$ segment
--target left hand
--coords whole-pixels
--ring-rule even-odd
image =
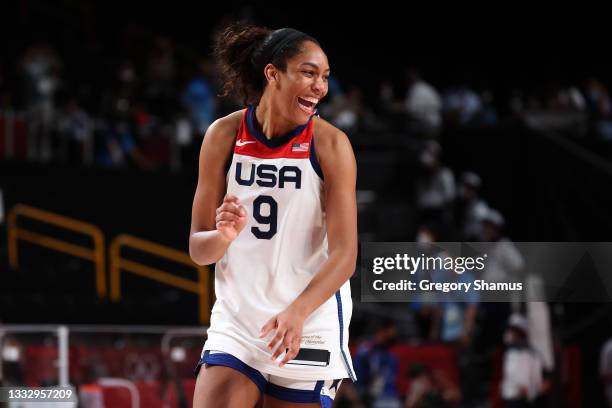
[[[273,352],[272,360],[276,360],[282,353],[286,351],[286,355],[279,364],[281,368],[289,361],[295,358],[299,351],[305,317],[296,307],[290,306],[287,309],[273,317],[263,326],[260,334],[260,338],[265,338],[274,329],[276,334],[268,344],[268,349]]]

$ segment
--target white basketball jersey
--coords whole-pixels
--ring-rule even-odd
[[[281,368],[272,360],[267,345],[273,333],[265,339],[259,339],[260,330],[268,320],[291,304],[309,283],[328,257],[322,174],[314,153],[312,119],[285,136],[268,140],[256,126],[254,106],[246,109],[235,141],[234,150],[227,176],[227,193],[237,196],[247,212],[247,225],[231,244],[222,259],[216,264],[215,275],[216,301],[212,310],[208,338],[203,349],[221,351],[231,354],[261,372],[301,380],[318,380],[344,378],[355,379],[348,347],[348,328],[352,312],[350,285],[348,281],[337,292],[310,315],[304,323],[300,354]]]

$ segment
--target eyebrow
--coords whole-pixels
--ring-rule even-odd
[[[311,66],[316,69],[319,69],[319,66],[317,64],[310,62],[305,62],[300,65],[307,65]],[[330,68],[328,68],[324,71],[327,72],[331,71],[330,70]]]

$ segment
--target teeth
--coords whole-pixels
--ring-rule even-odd
[[[316,105],[318,103],[318,99],[316,98],[304,97],[300,97],[303,99]]]

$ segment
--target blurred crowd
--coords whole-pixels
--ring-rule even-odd
[[[235,101],[217,98],[219,88],[213,62],[207,57],[166,37],[131,28],[122,35],[119,51],[99,64],[73,58],[67,62],[53,44],[40,42],[28,45],[15,60],[0,62],[0,109],[2,158],[19,158],[43,162],[66,162],[105,167],[132,167],[150,171],[160,168],[179,170],[185,160],[194,161],[193,155],[184,157],[184,149],[199,146],[202,135],[214,119],[240,107]],[[329,86],[329,95],[319,108],[320,115],[353,136],[364,133],[388,133],[435,138],[444,129],[493,127],[516,123],[559,130],[571,129],[574,134],[589,134],[602,141],[612,141],[612,111],[608,86],[593,77],[580,84],[561,85],[538,91],[515,89],[501,100],[491,89],[478,89],[460,81],[443,89],[431,83],[415,67],[406,67],[401,79],[378,78],[376,95],[365,96],[364,89],[357,84],[343,84],[342,78],[331,76]],[[25,138],[24,154],[18,156],[15,138]],[[20,122],[26,123],[25,136],[16,131]]]
[[[347,385],[340,396],[358,406],[387,407],[434,407],[479,406],[493,387],[498,390],[497,396],[503,403],[497,406],[518,407],[547,406],[548,380],[555,368],[553,340],[549,305],[545,303],[527,303],[519,297],[510,303],[487,302],[475,291],[461,294],[413,297],[399,320],[381,318],[370,330],[371,334],[358,343],[354,358],[358,379],[354,386]],[[505,235],[506,219],[497,209],[493,208],[481,194],[483,179],[476,172],[467,171],[457,178],[452,170],[442,162],[442,146],[436,140],[427,140],[419,156],[419,173],[416,183],[416,216],[419,226],[413,241],[426,243],[445,242],[486,242],[491,244],[485,270],[477,277],[488,282],[508,282],[524,274],[524,258],[511,240]],[[456,352],[458,375],[453,379],[448,372],[420,364],[412,364],[407,372],[401,372],[397,352],[392,348],[405,343],[414,344],[435,344],[449,347]],[[442,269],[431,271],[432,280],[442,282],[456,281],[473,283],[477,276],[469,270],[459,275]],[[397,377],[405,377],[408,383],[407,390],[397,389]],[[501,362],[499,369],[501,377],[496,384],[493,373],[496,359]],[[441,251],[434,255],[444,258],[447,254]]]
[[[214,77],[210,61],[184,49],[177,49],[172,40],[140,32],[126,34],[123,47],[131,51],[122,56],[115,56],[104,73],[104,67],[90,77],[83,83],[64,73],[88,67],[67,67],[56,49],[51,44],[39,43],[30,45],[13,65],[0,66],[0,115],[4,125],[3,139],[11,138],[10,143],[4,142],[4,158],[18,158],[18,136],[26,140],[22,158],[43,163],[52,162],[91,165],[103,167],[132,167],[144,170],[169,169],[177,170],[181,165],[180,149],[197,142],[193,138],[202,135],[223,108],[223,104],[217,100],[215,88],[210,78]],[[15,129],[20,120],[27,124],[25,135],[8,129]]]

